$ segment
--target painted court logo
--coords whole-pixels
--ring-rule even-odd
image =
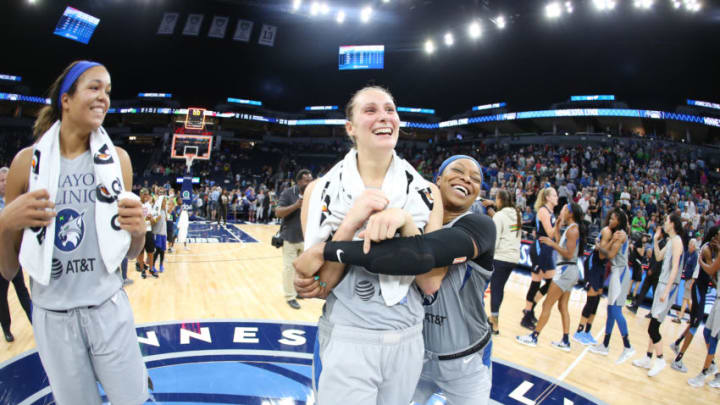
[[[308,405],[317,403],[312,392],[313,361],[317,329],[313,324],[297,322],[253,321],[224,321],[207,320],[184,323],[168,322],[139,326],[136,332],[142,355],[155,387],[151,392],[156,403],[169,403],[218,404],[223,403]],[[492,358],[492,403],[507,404],[580,405],[604,404],[604,403],[570,385],[500,359]],[[19,356],[0,367],[0,395],[4,403],[50,404],[55,402],[37,352],[33,352]],[[432,404],[445,404],[444,399],[434,396]],[[468,357],[475,360],[479,356]]]
[[[60,211],[57,216],[55,231],[55,247],[64,252],[70,252],[75,250],[82,242],[84,236],[85,228],[84,217],[85,211],[79,213],[72,209],[67,208]]]

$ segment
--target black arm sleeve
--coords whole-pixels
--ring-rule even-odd
[[[369,254],[364,254],[362,250],[363,242],[327,242],[324,251],[324,257],[326,261],[330,261],[363,266],[369,271],[375,273],[393,275],[416,275],[425,273],[436,267],[440,267],[462,262],[473,258],[474,249],[473,240],[478,248],[478,257],[490,250],[491,257],[494,250],[495,236],[495,225],[489,217],[471,214],[462,218],[451,228],[447,228],[419,236],[392,239],[378,243],[373,243]],[[469,217],[478,217],[474,219],[465,220]]]

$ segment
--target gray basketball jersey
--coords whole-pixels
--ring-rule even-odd
[[[669,240],[666,245],[666,249],[665,254],[663,259],[661,272],[659,278],[659,282],[669,284],[675,284],[679,283],[682,273],[681,268],[682,258],[682,254],[679,260],[679,266],[678,271],[674,280],[669,280],[672,271],[673,251],[672,253],[673,240],[676,239],[681,240],[680,236],[676,235],[673,239]]]
[[[33,304],[49,310],[64,310],[84,306],[99,305],[108,299],[122,287],[122,279],[119,272],[108,273],[100,253],[95,223],[96,179],[94,172],[92,156],[89,150],[72,161],[61,157],[58,190],[55,200],[56,208],[54,246],[51,275],[49,283],[46,287],[30,278]]]
[[[328,297],[323,308],[323,318],[333,324],[373,330],[398,330],[421,324],[424,315],[419,292],[411,285],[406,296],[397,305],[387,306],[381,294],[379,276],[369,272],[362,266],[354,266],[348,265],[343,279],[333,290]]]
[[[619,269],[621,270],[628,266],[628,262],[629,242],[627,239],[620,248],[615,256],[611,261],[611,269]]]
[[[152,233],[156,235],[167,235],[167,215],[166,210],[160,209],[157,222],[153,225],[152,229]]]
[[[471,260],[464,263],[451,265],[437,292],[430,296],[424,296],[423,303],[425,310],[425,320],[423,330],[426,350],[438,354],[450,354],[460,352],[473,346],[485,337],[490,328],[483,300],[484,292],[491,277],[492,273]],[[451,227],[468,212],[445,225],[445,229]]]
[[[554,249],[553,256],[555,263],[569,262],[575,264],[577,263],[579,246],[579,240],[576,240],[576,244],[574,252],[572,258],[568,259],[561,255]],[[573,227],[578,225],[576,224],[572,224],[565,229],[558,244],[563,248],[567,248],[567,232]]]

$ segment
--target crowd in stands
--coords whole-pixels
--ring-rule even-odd
[[[651,235],[665,214],[678,210],[686,222],[689,234],[700,236],[720,220],[720,191],[716,181],[717,169],[691,153],[682,151],[670,144],[636,139],[628,143],[605,146],[565,145],[541,145],[511,146],[501,143],[486,143],[466,144],[448,142],[426,147],[412,142],[398,146],[397,153],[416,167],[426,178],[431,179],[436,169],[445,158],[457,154],[472,155],[483,164],[484,176],[482,198],[493,200],[499,188],[510,191],[523,214],[523,222],[530,226],[534,221],[533,206],[538,190],[549,185],[556,188],[560,201],[558,208],[568,201],[575,201],[584,209],[592,230],[599,230],[608,213],[615,207],[624,208],[631,222],[633,233]],[[317,149],[316,144],[301,145],[272,144],[241,151],[230,147],[214,152],[213,161],[194,161],[192,173],[208,183],[195,188],[194,205],[197,214],[205,217],[212,198],[208,186],[219,186],[228,196],[228,216],[248,221],[270,221],[277,195],[290,185],[295,171],[308,166],[316,178],[333,166],[347,145],[339,144],[324,145],[322,149],[326,154],[324,158],[312,158],[312,164],[303,163],[302,155]],[[185,171],[185,162],[165,160],[152,165],[144,185],[155,179],[174,187],[175,178]],[[153,177],[151,172],[164,173],[162,177]]]
[[[603,146],[572,145],[536,145],[514,146],[503,143],[441,141],[428,146],[412,142],[402,143],[396,148],[398,155],[408,160],[425,178],[432,179],[434,172],[443,160],[454,154],[472,155],[483,165],[484,175],[482,198],[493,200],[498,189],[507,189],[514,196],[516,204],[523,213],[523,222],[530,226],[534,220],[532,207],[539,189],[551,185],[557,189],[561,208],[564,202],[575,201],[586,210],[586,219],[596,231],[614,206],[625,209],[631,222],[633,233],[652,234],[664,214],[678,210],[687,224],[688,234],[701,235],[720,220],[720,190],[718,169],[684,148],[676,148],[677,144],[647,139],[633,138]],[[246,144],[224,142],[219,150],[214,150],[210,161],[194,160],[192,168],[193,176],[200,177],[201,183],[195,187],[193,206],[198,216],[209,217],[209,208],[213,201],[212,187],[220,187],[220,194],[226,194],[228,200],[226,212],[231,219],[266,222],[272,220],[277,197],[286,187],[291,186],[294,173],[301,168],[309,168],[316,178],[331,168],[350,145],[344,138],[332,142],[284,143],[259,142],[248,148]],[[171,160],[168,153],[161,153],[156,160],[135,168],[135,191],[156,184],[178,189],[177,178],[187,171],[184,160]],[[29,132],[0,135],[0,166],[9,166],[15,152],[33,142]],[[159,137],[153,146],[140,149],[137,153],[167,148]]]

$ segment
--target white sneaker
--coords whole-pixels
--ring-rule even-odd
[[[651,360],[651,358],[644,356],[643,358],[634,360],[632,363],[634,366],[647,369],[650,369],[652,365]]]
[[[609,352],[608,347],[606,347],[601,343],[599,343],[593,346],[590,346],[589,351],[593,353],[605,356],[607,356]]]
[[[677,345],[673,342],[670,346],[671,350],[675,353],[675,355],[679,354],[679,346]]]
[[[672,369],[682,373],[686,373],[688,370],[681,360],[677,361],[673,361],[673,364],[672,362],[671,367]]]
[[[571,348],[569,344],[562,341],[554,341],[551,343],[554,348],[567,352],[571,352]]]
[[[713,361],[708,369],[708,375],[711,375],[717,372],[718,370],[717,364]]]
[[[700,372],[697,376],[692,378],[687,381],[689,385],[698,388],[702,387],[705,383],[705,379],[706,379],[708,375],[707,375],[702,372]]]
[[[633,356],[636,352],[634,348],[630,347],[631,348],[624,348],[622,353],[616,362],[617,365],[621,364]]]
[[[516,341],[524,345],[532,347],[536,347],[537,343],[537,339],[532,336],[532,334],[527,334],[529,335],[516,336]]]
[[[709,386],[715,388],[720,388],[720,373],[716,374],[714,379],[708,383]]]
[[[664,359],[658,359],[656,358],[654,363],[652,367],[648,372],[648,377],[653,377],[660,373],[666,366],[666,363]]]

